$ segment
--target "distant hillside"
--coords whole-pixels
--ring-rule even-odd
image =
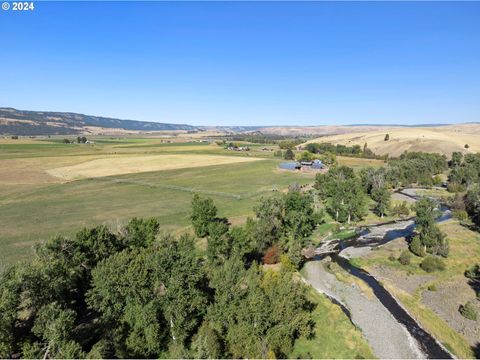
[[[251,132],[260,131],[264,128],[266,127],[262,126],[199,126],[199,130],[200,129],[207,131],[215,131],[225,133],[236,133]]]
[[[453,151],[459,151],[465,153],[480,151],[480,124],[471,123],[469,124],[445,125],[434,127],[378,127],[367,130],[363,127],[361,132],[357,131],[347,133],[345,132],[329,135],[328,134],[308,142],[325,142],[350,146],[355,145],[359,145],[363,147],[365,143],[375,154],[382,155],[387,154],[391,156],[398,156],[405,151],[437,152],[450,156]],[[389,134],[389,141],[385,140],[385,134]],[[465,148],[465,144],[468,144],[468,148]]]
[[[198,131],[198,128],[190,125],[149,122],[111,118],[63,112],[24,111],[11,108],[0,108],[0,134],[28,136],[33,135],[50,135],[89,134],[131,132],[177,131]]]

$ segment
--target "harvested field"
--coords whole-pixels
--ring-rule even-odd
[[[93,178],[134,173],[190,168],[237,163],[241,163],[261,160],[261,159],[250,157],[238,157],[207,155],[166,155],[138,156],[115,156],[92,160],[79,164],[46,170],[48,174],[64,180],[73,180],[85,178]]]

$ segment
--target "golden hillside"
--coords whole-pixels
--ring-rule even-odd
[[[450,156],[453,151],[460,151],[465,153],[472,152],[480,152],[480,124],[462,124],[458,125],[453,125],[434,127],[417,127],[413,128],[393,127],[378,127],[373,130],[362,132],[355,132],[321,137],[308,141],[311,142],[326,142],[351,146],[356,145],[362,146],[366,143],[373,152],[380,155],[388,154],[391,156],[397,156],[406,151],[438,152]],[[388,132],[390,138],[389,142],[383,139]],[[465,144],[469,145],[469,149],[465,149]]]

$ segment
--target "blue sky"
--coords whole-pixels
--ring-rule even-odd
[[[448,123],[480,121],[480,2],[140,2],[36,2],[34,12],[0,11],[0,105],[33,110],[69,111],[131,119],[199,125],[307,125],[373,123],[391,124]]]

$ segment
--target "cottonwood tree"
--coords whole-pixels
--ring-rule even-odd
[[[374,201],[375,201],[375,205],[374,209],[375,213],[383,218],[386,213],[390,210],[390,204],[391,196],[389,191],[384,187],[378,187],[380,188],[375,188],[372,192],[371,196]]]
[[[362,218],[366,211],[366,196],[360,179],[355,174],[352,168],[341,166],[329,170],[328,174],[317,174],[316,179],[315,186],[323,200],[326,202],[327,209],[336,221],[351,223],[352,220],[358,220]]]
[[[198,237],[204,237],[208,235],[208,227],[211,222],[215,221],[217,213],[217,209],[213,202],[212,198],[203,198],[196,194],[195,194],[192,201],[192,210],[191,219],[192,223],[195,233]]]
[[[110,358],[209,357],[215,358],[236,357],[287,357],[291,352],[295,339],[312,331],[311,315],[312,307],[306,296],[307,288],[293,277],[291,264],[278,273],[266,272],[255,261],[258,249],[264,246],[264,234],[276,234],[272,241],[281,245],[285,234],[302,237],[311,232],[310,225],[312,216],[310,200],[300,193],[290,196],[282,195],[277,202],[267,202],[259,211],[261,218],[249,219],[245,225],[230,228],[229,224],[218,219],[212,201],[198,201],[210,216],[199,216],[208,233],[207,262],[199,253],[191,236],[158,235],[158,222],[153,219],[133,219],[117,234],[102,226],[82,229],[73,238],[58,236],[36,247],[34,260],[28,264],[20,264],[8,269],[0,275],[0,356],[6,358],[16,355],[25,358]],[[266,226],[276,215],[279,220],[278,229]],[[274,210],[277,205],[280,212],[273,217],[265,217],[269,209]],[[286,214],[300,214],[300,220],[290,220]],[[295,240],[294,247],[301,243]]]
[[[285,153],[284,155],[284,159],[287,160],[294,160],[295,158],[295,153],[291,150],[293,149],[288,148]]]
[[[473,223],[480,227],[480,185],[477,184],[468,191],[465,197],[465,203],[466,209]]]
[[[436,205],[434,201],[429,198],[424,197],[415,204],[417,231],[418,235],[413,240],[410,249],[418,255],[422,256],[424,252],[418,251],[420,244],[425,252],[435,255],[447,256],[449,252],[449,247],[448,240],[444,234],[440,230],[435,221],[437,213],[436,212]]]

